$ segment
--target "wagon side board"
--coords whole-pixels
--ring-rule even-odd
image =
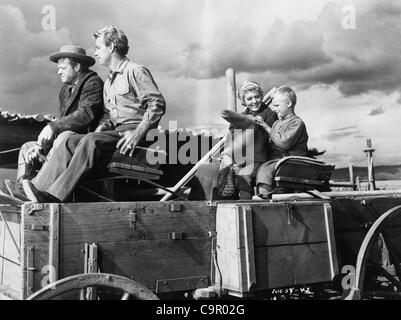
[[[328,202],[270,203],[242,203],[221,204],[217,210],[216,226],[217,234],[217,259],[219,267],[219,273],[216,278],[221,274],[221,286],[231,294],[237,296],[243,296],[256,291],[262,291],[268,289],[323,282],[330,282],[339,271],[334,236],[331,207]]]
[[[30,203],[22,205],[22,214],[21,225],[22,233],[21,272],[22,281],[20,289],[20,298],[25,299],[38,290],[58,279],[58,273],[59,265],[58,261],[59,255],[59,210],[60,204],[37,204]]]
[[[6,258],[0,258],[0,292],[6,290],[9,297],[24,299],[50,282],[89,270],[86,248],[96,247],[97,255],[92,255],[99,272],[111,273],[134,279],[158,294],[192,290],[222,283],[224,288],[238,295],[254,291],[281,287],[330,281],[334,274],[341,273],[342,266],[349,264],[355,265],[357,253],[371,223],[386,211],[401,203],[401,199],[396,197],[367,197],[348,199],[336,199],[328,201],[294,201],[290,203],[231,202],[215,203],[196,201],[101,203],[38,204],[26,203],[22,207],[0,206],[6,225],[0,218],[0,254]],[[401,218],[396,218],[389,227],[387,236],[393,240],[394,250],[401,255]]]
[[[88,268],[85,263],[86,248],[96,245],[97,251],[96,263],[100,272],[115,274],[133,279],[157,293],[164,293],[189,290],[190,291],[210,285],[211,259],[215,235],[215,216],[216,206],[205,202],[186,202],[164,202],[92,203],[47,204],[30,214],[23,214],[24,236],[22,299],[26,297],[54,280],[85,272]]]
[[[18,299],[19,297],[21,282],[20,254],[21,248],[21,235],[22,233],[20,221],[21,217],[21,211],[20,206],[0,205],[0,299]]]

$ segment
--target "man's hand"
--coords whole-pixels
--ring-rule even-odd
[[[38,140],[38,144],[42,146],[45,141],[48,141],[52,139],[54,134],[52,128],[48,125],[46,125],[42,130],[40,134],[39,135]]]
[[[277,92],[278,88],[274,87],[263,97],[262,102],[266,104],[267,105],[269,105],[272,100],[273,97],[276,92]]]
[[[134,152],[135,148],[142,138],[143,135],[136,130],[128,130],[126,131],[118,133],[123,137],[118,141],[116,147],[121,151],[119,152],[125,155],[126,155],[128,151],[131,158]]]
[[[42,154],[42,147],[38,145],[33,145],[35,146],[31,146],[27,151],[25,155],[25,162],[30,163],[31,163],[36,159],[37,159],[42,162],[44,160],[44,156]]]

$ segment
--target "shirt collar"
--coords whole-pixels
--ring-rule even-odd
[[[296,115],[294,113],[290,113],[286,115],[282,120],[286,120]]]
[[[110,82],[114,82],[113,81],[117,73],[123,73],[124,70],[126,66],[130,60],[126,57],[120,62],[116,70],[112,71],[110,71],[108,77],[110,80]]]

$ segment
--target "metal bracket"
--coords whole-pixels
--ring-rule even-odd
[[[85,253],[84,262],[84,273],[97,273],[98,271],[98,247],[96,243],[92,243],[92,244],[85,243],[84,246]],[[93,287],[89,287],[91,288],[82,289],[80,293],[81,297],[86,297],[86,300],[97,300],[97,288]]]
[[[34,272],[38,270],[34,267],[34,247],[32,246],[27,246],[27,273],[26,290],[27,296],[29,296],[33,294],[34,290]]]
[[[182,204],[177,204],[174,203],[170,204],[169,208],[170,212],[181,212],[183,208]]]
[[[169,232],[168,235],[168,239],[171,240],[183,240],[184,238],[184,233],[182,232]]]
[[[176,292],[186,290],[194,290],[200,288],[205,288],[209,285],[209,280],[207,276],[202,276],[198,277],[179,278],[173,279],[157,280],[156,285],[156,293]]]
[[[130,211],[130,228],[134,230],[136,230],[137,214],[137,212],[135,211]]]
[[[44,209],[44,204],[42,203],[31,203],[29,208],[27,212],[28,215],[32,215],[35,213],[33,212],[39,211],[43,211]]]
[[[37,231],[47,231],[49,230],[49,226],[40,224],[32,224],[30,225],[26,225],[24,229],[26,230]]]
[[[288,221],[288,225],[292,226],[295,225],[296,225],[296,220],[294,216],[295,212],[295,206],[292,204],[287,204],[287,209]]]

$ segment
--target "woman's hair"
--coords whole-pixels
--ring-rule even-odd
[[[104,42],[106,46],[110,46],[111,43],[114,43],[115,48],[118,54],[124,57],[128,52],[129,49],[127,36],[125,34],[122,30],[115,27],[111,25],[109,25],[97,31],[92,35],[95,39],[99,37],[103,36]]]
[[[252,81],[246,81],[242,83],[240,88],[238,92],[238,97],[243,105],[245,106],[245,97],[246,93],[253,91],[255,91],[259,93],[262,98],[264,95],[263,89],[262,88],[259,83]]]

